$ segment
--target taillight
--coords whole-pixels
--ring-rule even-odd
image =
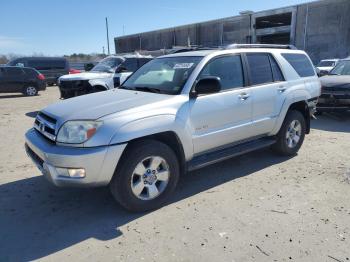
[[[69,72],[69,74],[76,74],[81,73],[81,71],[76,69],[70,69]]]
[[[45,80],[45,76],[42,74],[38,74],[37,78],[40,80]]]

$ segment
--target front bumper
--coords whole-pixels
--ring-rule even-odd
[[[88,187],[103,186],[108,184],[112,178],[118,162],[127,144],[114,145],[112,146],[105,146],[90,148],[82,148],[58,146],[54,143],[49,141],[34,129],[30,129],[25,135],[25,147],[28,155],[47,179],[56,186],[83,186]],[[84,169],[86,174],[85,178],[72,178],[64,176],[60,176],[56,168],[75,168]]]
[[[341,94],[337,93],[325,93],[320,96],[317,106],[317,111],[322,112],[341,111],[345,111],[350,110],[350,93],[345,93]]]

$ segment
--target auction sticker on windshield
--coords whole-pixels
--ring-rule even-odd
[[[178,63],[174,65],[173,69],[187,69],[191,68],[194,64],[195,63]]]

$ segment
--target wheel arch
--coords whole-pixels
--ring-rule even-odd
[[[289,104],[285,104],[283,109],[281,111],[274,129],[270,134],[271,135],[276,135],[279,131],[289,111],[294,110],[301,112],[304,117],[306,125],[306,134],[310,134],[311,124],[311,118],[309,108],[306,100],[297,100],[299,101],[294,101]]]
[[[129,148],[137,143],[142,141],[153,140],[163,143],[170,147],[174,152],[179,162],[181,174],[184,174],[186,170],[186,159],[184,149],[182,145],[181,141],[178,135],[173,131],[164,131],[166,132],[162,132],[136,138],[129,141],[127,147],[125,148],[123,153],[118,163],[116,168],[118,168],[118,166],[121,162],[127,153]]]
[[[287,113],[292,110],[299,111],[304,117],[306,125],[306,134],[308,134],[310,133],[311,125],[311,120],[310,113],[308,105],[306,101],[300,101],[298,102],[292,103],[289,107],[287,111]]]

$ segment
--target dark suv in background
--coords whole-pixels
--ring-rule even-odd
[[[57,79],[63,75],[69,74],[69,70],[70,68],[67,59],[60,57],[25,57],[21,58],[18,58],[11,61],[6,65],[15,66],[35,68],[38,71],[45,76],[47,85],[53,85],[57,84]]]
[[[0,93],[22,93],[28,96],[34,96],[38,94],[38,91],[42,91],[46,89],[45,77],[39,72],[33,68],[19,67],[4,66],[0,66]]]

